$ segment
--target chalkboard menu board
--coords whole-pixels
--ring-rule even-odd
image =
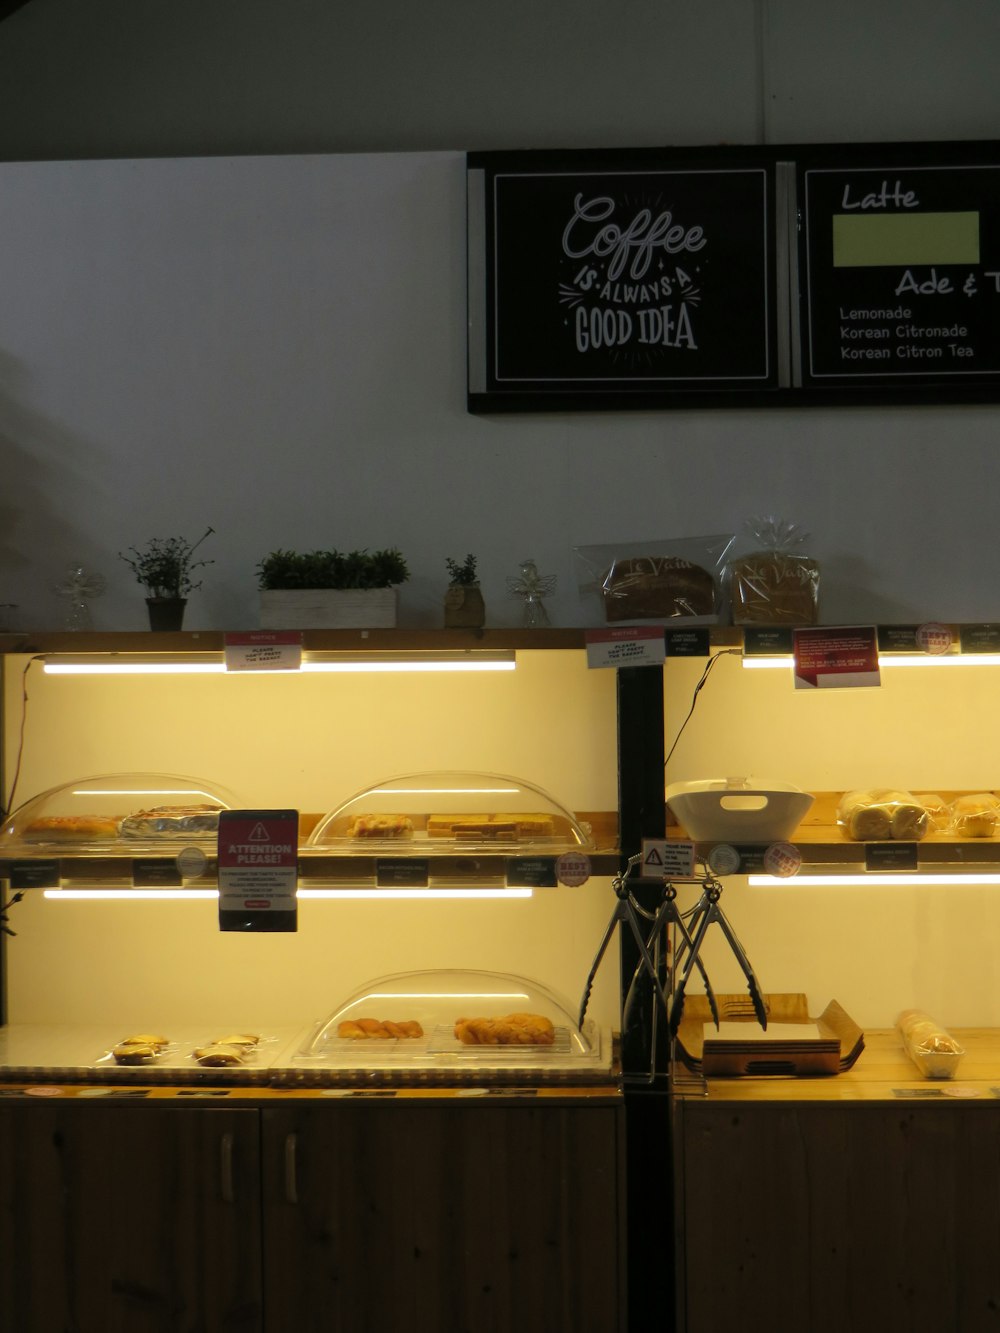
[[[652,402],[777,388],[774,175],[770,162],[675,151],[666,156],[657,152],[592,155],[500,154],[470,155],[470,293],[479,299],[470,303],[470,405],[484,408],[520,405],[564,406]]]
[[[469,239],[469,409],[475,411],[617,408],[855,405],[859,403],[1000,402],[1000,142],[739,146],[579,152],[480,153],[467,155]]]
[[[801,381],[804,386],[909,387],[914,396],[950,387],[1000,384],[1000,156],[989,152],[991,145],[959,144],[844,147],[811,160],[806,148],[798,162],[798,196],[801,210],[800,277],[802,304]]]

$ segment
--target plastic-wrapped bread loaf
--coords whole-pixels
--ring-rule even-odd
[[[965,1050],[949,1032],[923,1011],[915,1009],[901,1011],[896,1020],[896,1028],[908,1055],[923,1075],[929,1078],[952,1078]]]
[[[1000,803],[991,792],[964,795],[956,798],[951,807],[952,829],[956,837],[993,837],[1000,822]]]
[[[837,821],[850,839],[857,841],[921,841],[926,835],[931,824],[926,809],[909,792],[893,790],[853,791],[845,793],[838,804]]]

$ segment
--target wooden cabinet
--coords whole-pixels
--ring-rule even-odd
[[[271,1101],[258,1107],[133,1104],[118,1100],[15,1098],[0,1104],[0,1328],[25,1333],[358,1333],[509,1333],[611,1333],[624,1328],[622,1110],[615,1098],[502,1103],[493,1097]]]
[[[624,1326],[620,1188],[621,1110],[612,1106],[498,1105],[485,1098],[435,1103],[360,1101],[331,1107],[306,1104],[263,1112],[263,1182],[266,1267],[265,1324],[268,1333],[305,1333],[328,1328],[360,1333],[510,1333],[609,1333]]]
[[[800,1090],[796,1098],[786,1079],[779,1098],[760,1083],[758,1097],[729,1098],[716,1081],[707,1100],[687,1097],[675,1104],[678,1230],[679,1333],[712,1333],[734,1327],[749,1333],[773,1333],[777,1329],[840,1333],[847,1329],[905,1330],[909,1333],[985,1333],[1000,1326],[1000,1107],[984,1082],[977,1098],[955,1098],[915,1082],[903,1071],[901,1096],[888,1087],[872,1101],[848,1076],[808,1082],[841,1086],[839,1098],[832,1087]]]
[[[256,1111],[116,1105],[29,1098],[0,1105],[0,1328],[19,1333],[176,1333],[223,1329],[251,1333],[261,1330],[259,1123]]]

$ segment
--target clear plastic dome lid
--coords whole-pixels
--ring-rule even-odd
[[[220,810],[238,807],[238,801],[225,789],[196,778],[150,773],[128,773],[93,776],[53,787],[29,799],[5,820],[0,838],[0,848],[8,854],[15,848],[31,853],[59,848],[108,850],[110,844],[118,851],[173,842],[215,841]]]
[[[553,1063],[596,1060],[600,1052],[599,1030],[588,1021],[581,1031],[565,1003],[544,984],[515,975],[481,971],[441,969],[394,974],[369,982],[346,998],[308,1037],[298,1052],[299,1058],[335,1064],[396,1061],[425,1062]]]
[[[326,815],[309,836],[309,846],[361,849],[370,845],[417,846],[425,853],[470,850],[504,852],[528,848],[561,851],[594,847],[590,834],[554,797],[535,785],[518,778],[492,774],[461,771],[412,774],[392,778],[365,789]]]

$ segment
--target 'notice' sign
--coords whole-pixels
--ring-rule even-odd
[[[218,840],[218,872],[220,928],[230,930],[295,930],[296,915],[298,812],[293,810],[228,810],[220,813]]]
[[[863,627],[829,629],[823,628],[796,629],[794,633],[794,683],[796,688],[814,688],[879,686],[880,678],[876,627]]]

